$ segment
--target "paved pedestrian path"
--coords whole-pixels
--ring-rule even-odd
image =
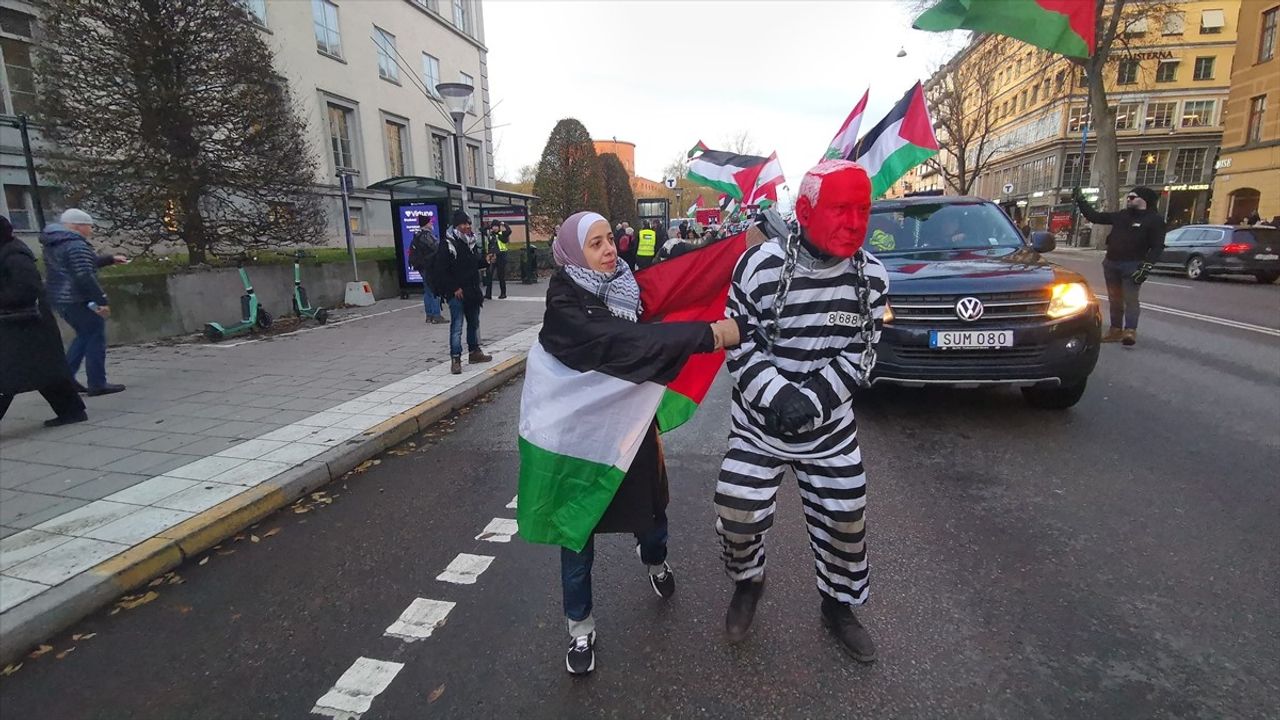
[[[328,326],[305,325],[298,332],[259,339],[247,337],[216,345],[201,342],[112,348],[107,356],[109,377],[129,387],[123,394],[87,399],[90,422],[50,430],[41,424],[51,414],[37,393],[17,397],[0,429],[0,619],[45,592],[211,508],[296,468],[337,446],[359,444],[363,435],[401,413],[457,390],[500,363],[521,356],[534,339],[542,316],[545,285],[516,286],[508,300],[487,302],[482,317],[482,341],[494,363],[463,366],[463,375],[448,373],[448,325],[425,325],[420,300],[385,300],[360,312],[339,312]]]

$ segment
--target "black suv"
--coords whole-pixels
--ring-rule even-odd
[[[873,203],[866,246],[885,265],[890,275],[889,298],[873,382],[909,385],[940,384],[961,387],[994,384],[1019,385],[1028,403],[1039,408],[1064,409],[1077,403],[1096,364],[1100,345],[1101,315],[1098,302],[1081,275],[1043,260],[1040,254],[1055,249],[1051,233],[1036,232],[1026,241],[1002,210],[982,198],[932,196],[880,201]]]

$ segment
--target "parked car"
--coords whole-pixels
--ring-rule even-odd
[[[1260,226],[1202,225],[1189,225],[1172,230],[1166,235],[1165,248],[1156,266],[1157,270],[1172,270],[1182,272],[1191,280],[1205,280],[1214,275],[1241,274],[1254,276],[1260,283],[1271,284],[1280,278],[1280,228]]]
[[[1079,402],[1098,357],[1101,331],[1100,305],[1082,275],[1044,260],[1040,255],[1056,247],[1052,233],[1035,232],[1025,240],[1005,213],[994,204],[978,197],[908,197],[873,203],[866,247],[885,264],[890,276],[888,307],[872,382],[876,384],[977,386],[996,384],[1019,386],[1029,404],[1039,408],[1065,409]]]

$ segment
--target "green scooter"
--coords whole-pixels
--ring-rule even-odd
[[[238,271],[244,287],[245,294],[241,296],[242,319],[234,325],[224,326],[215,322],[206,323],[203,335],[212,342],[249,332],[255,328],[266,329],[272,325],[273,316],[262,307],[251,284],[244,264],[247,257],[242,254],[237,259]]]
[[[294,286],[292,303],[295,314],[301,318],[311,318],[319,324],[326,323],[330,312],[325,308],[315,308],[310,305],[307,293],[301,282],[300,265],[301,261],[306,255],[304,251],[299,250],[295,253],[294,270]]]

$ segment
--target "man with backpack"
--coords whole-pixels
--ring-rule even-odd
[[[474,364],[492,361],[492,357],[481,350],[479,339],[479,316],[484,297],[480,281],[479,271],[490,263],[482,254],[483,250],[471,236],[471,218],[461,209],[452,214],[449,228],[430,265],[431,275],[430,285],[442,299],[447,301],[450,311],[450,349],[452,374],[461,374],[462,334],[465,320],[469,363]]]
[[[429,276],[431,263],[439,248],[439,241],[435,236],[428,221],[415,233],[409,249],[409,265],[421,275],[423,284],[423,300],[426,324],[441,324],[447,321],[442,316],[441,302],[432,289]]]

